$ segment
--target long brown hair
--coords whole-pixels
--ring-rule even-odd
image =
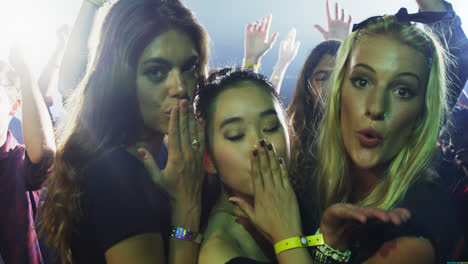
[[[83,170],[102,153],[115,147],[134,143],[142,136],[143,124],[136,97],[136,72],[138,59],[144,49],[154,38],[170,29],[180,30],[191,37],[200,56],[198,71],[199,81],[203,82],[208,54],[208,36],[189,9],[177,0],[121,0],[111,6],[101,26],[95,49],[91,54],[86,75],[67,102],[68,113],[58,132],[58,149],[54,172],[46,182],[47,192],[43,213],[43,227],[41,231],[47,234],[48,242],[57,249],[57,255],[63,263],[70,259],[70,247],[74,223],[80,216],[80,197],[84,175]]]
[[[316,148],[314,139],[317,133],[318,124],[322,116],[324,107],[322,93],[319,87],[314,87],[308,80],[321,60],[325,55],[336,56],[338,50],[341,42],[334,40],[329,40],[321,43],[314,48],[309,55],[303,65],[299,74],[292,101],[287,109],[287,113],[290,119],[291,124],[296,134],[293,146],[294,149],[292,159],[291,173],[296,174],[296,180],[302,181],[302,183],[296,183],[297,186],[304,186],[304,184],[310,177],[314,163],[315,152]],[[300,188],[297,193],[300,195],[302,191]]]

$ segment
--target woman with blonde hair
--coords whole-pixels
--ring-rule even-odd
[[[295,225],[300,217],[298,211],[291,203],[289,191],[278,184],[266,184],[271,180],[282,176],[261,162],[258,171],[253,177],[255,194],[253,206],[239,198],[232,198],[258,227],[273,241],[279,263],[445,263],[457,233],[455,214],[442,187],[434,181],[429,166],[435,152],[438,133],[445,116],[447,102],[445,76],[445,54],[435,38],[409,21],[430,22],[446,17],[451,17],[451,13],[421,13],[409,15],[404,8],[394,16],[373,17],[355,26],[354,31],[343,43],[338,52],[335,69],[331,79],[331,89],[318,138],[318,151],[315,189],[311,190],[318,205],[317,214],[321,217],[319,233],[321,237],[311,236],[302,241],[303,230]],[[315,245],[311,256],[303,249],[309,245]]]

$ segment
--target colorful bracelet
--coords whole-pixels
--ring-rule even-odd
[[[105,3],[105,1],[103,0],[87,0],[90,2],[99,7],[102,7]]]
[[[203,235],[199,233],[191,231],[192,230],[182,228],[182,227],[171,226],[171,230],[170,237],[178,239],[190,241],[198,244],[202,244],[201,243],[203,239]]]
[[[317,234],[319,235],[296,237],[294,237],[282,240],[274,244],[275,253],[278,254],[282,252],[290,249],[306,247],[311,247],[321,245],[324,243],[322,234]]]
[[[259,67],[259,63],[257,64],[252,64],[246,61],[245,57],[243,60],[243,65],[245,68],[254,69]]]
[[[317,246],[312,255],[314,259],[322,263],[348,263],[350,260],[351,255],[351,251],[349,250],[342,252],[331,247],[324,242],[324,243],[321,244]],[[321,233],[320,232],[320,228],[316,231],[316,235]]]

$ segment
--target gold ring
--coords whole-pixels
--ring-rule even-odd
[[[191,145],[193,149],[198,149],[200,145],[199,141],[197,139],[193,139]]]

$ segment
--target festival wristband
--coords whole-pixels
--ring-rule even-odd
[[[243,64],[243,65],[245,68],[254,69],[259,67],[259,64],[252,64],[248,62],[247,61],[244,57]]]
[[[278,242],[274,245],[275,253],[278,254],[282,252],[290,249],[306,247],[311,247],[320,245],[324,244],[324,242],[322,234],[317,235],[297,237],[294,237],[282,240]]]
[[[171,226],[171,230],[170,237],[178,239],[190,241],[198,244],[202,244],[201,243],[203,239],[203,235],[199,233],[188,230],[190,229],[185,229],[181,227]]]
[[[90,2],[99,7],[102,7],[105,3],[105,1],[103,0],[87,0]]]

